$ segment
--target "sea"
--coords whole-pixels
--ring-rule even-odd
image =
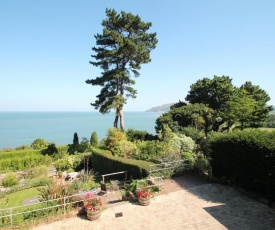
[[[99,140],[105,138],[107,134],[107,130],[113,126],[115,114],[111,113],[104,115],[98,112],[0,112],[0,149],[7,148],[13,148],[24,145],[31,145],[34,140],[38,138],[42,138],[50,143],[54,143],[57,145],[65,145],[73,143],[73,137],[75,132],[77,133],[80,141],[84,138],[90,139],[92,132],[97,132]],[[151,134],[155,134],[155,120],[162,114],[159,112],[124,112],[125,128],[128,129],[132,129],[146,131]]]

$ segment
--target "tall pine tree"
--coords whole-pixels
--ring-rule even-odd
[[[127,103],[127,98],[136,98],[137,91],[132,87],[135,83],[135,82],[132,76],[137,77],[141,74],[137,71],[141,68],[141,64],[149,63],[151,61],[150,57],[150,53],[157,45],[156,33],[146,33],[153,24],[149,22],[143,22],[140,17],[123,11],[119,15],[114,9],[106,9],[106,13],[107,19],[102,21],[103,30],[102,34],[95,35],[96,43],[97,46],[91,49],[96,53],[91,56],[96,60],[89,63],[95,66],[100,67],[103,71],[100,77],[86,81],[87,84],[102,86],[102,88],[95,102],[90,104],[104,114],[108,113],[114,108],[116,112],[114,124],[114,127],[118,128],[118,121],[120,118],[120,127],[123,132],[125,128],[124,126],[123,107]]]

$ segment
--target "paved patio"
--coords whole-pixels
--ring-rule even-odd
[[[209,229],[213,230],[218,229],[238,229],[242,230],[249,229],[262,230],[275,229],[275,211],[261,203],[251,199],[232,188],[227,186],[216,184],[211,184],[201,180],[196,181],[196,177],[191,177],[185,176],[174,181],[170,181],[164,185],[163,192],[159,195],[154,197],[149,206],[141,206],[136,203],[124,202],[108,205],[106,210],[102,211],[100,219],[92,222],[83,217],[76,217],[70,218],[44,225],[37,226],[32,230],[79,230],[83,229],[102,230],[116,230],[131,229],[144,230],[169,229],[173,230],[192,229]],[[115,217],[115,213],[122,212],[123,217]]]

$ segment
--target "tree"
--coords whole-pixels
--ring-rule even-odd
[[[237,128],[239,126],[242,131],[245,127],[250,127],[250,123],[249,123],[253,118],[253,114],[255,110],[257,103],[257,101],[243,89],[239,89],[236,93],[225,105],[222,111],[222,117],[223,117],[227,124],[226,130],[230,130],[234,124]]]
[[[75,131],[73,141],[73,145],[79,145],[79,140],[78,135]]]
[[[175,107],[168,112],[159,117],[156,121],[156,127],[155,127],[157,132],[162,129],[163,124],[167,124],[169,127],[173,132],[178,131],[179,131],[184,127],[192,126],[196,128],[197,132],[203,130],[206,136],[211,128],[214,122],[214,110],[210,108],[203,104],[200,104],[196,103],[194,104],[190,104],[183,106],[179,107]]]
[[[98,137],[96,132],[93,132],[91,136],[90,141],[91,146],[96,147],[97,147],[98,143]]]
[[[44,149],[48,147],[49,143],[43,139],[41,138],[39,138],[35,140],[34,141],[31,145],[32,148],[35,149]]]
[[[102,25],[104,28],[102,34],[95,35],[96,42],[97,46],[92,48],[95,53],[92,57],[96,60],[89,63],[103,70],[100,77],[86,81],[87,84],[96,85],[103,87],[97,96],[97,100],[91,104],[96,109],[103,114],[109,113],[112,108],[116,110],[114,125],[116,129],[120,118],[120,127],[122,131],[126,130],[124,126],[123,107],[126,103],[128,98],[136,98],[137,91],[132,86],[135,82],[131,75],[132,73],[136,78],[140,75],[138,71],[141,67],[141,64],[149,63],[151,61],[150,57],[150,53],[157,45],[156,33],[146,33],[153,24],[150,22],[143,22],[140,17],[123,11],[119,14],[113,9],[106,9],[106,13],[107,19],[102,21]]]
[[[255,107],[252,114],[253,115],[249,122],[249,126],[252,127],[262,127],[269,116],[270,111],[272,111],[272,106],[267,106],[266,102],[267,103],[270,99],[270,96],[263,90],[258,86],[253,85],[250,81],[248,81],[239,88],[246,91],[247,95],[251,95],[249,96],[256,101]]]
[[[205,78],[201,79],[203,80],[198,80],[196,83],[191,85],[190,88],[191,88],[186,97],[185,100],[192,104],[197,103],[201,103],[206,105],[216,111],[220,111],[220,110],[225,103],[231,98],[234,92],[234,88],[235,88],[232,84],[232,80],[228,76],[224,76],[220,77],[215,75],[213,79]]]

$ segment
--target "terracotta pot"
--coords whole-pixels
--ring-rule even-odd
[[[99,210],[95,212],[87,211],[87,218],[92,221],[95,220],[99,219],[99,218],[101,215],[101,211]]]
[[[140,205],[144,206],[148,206],[150,204],[151,198],[149,197],[150,198],[145,198],[139,197],[138,200],[140,204]]]

